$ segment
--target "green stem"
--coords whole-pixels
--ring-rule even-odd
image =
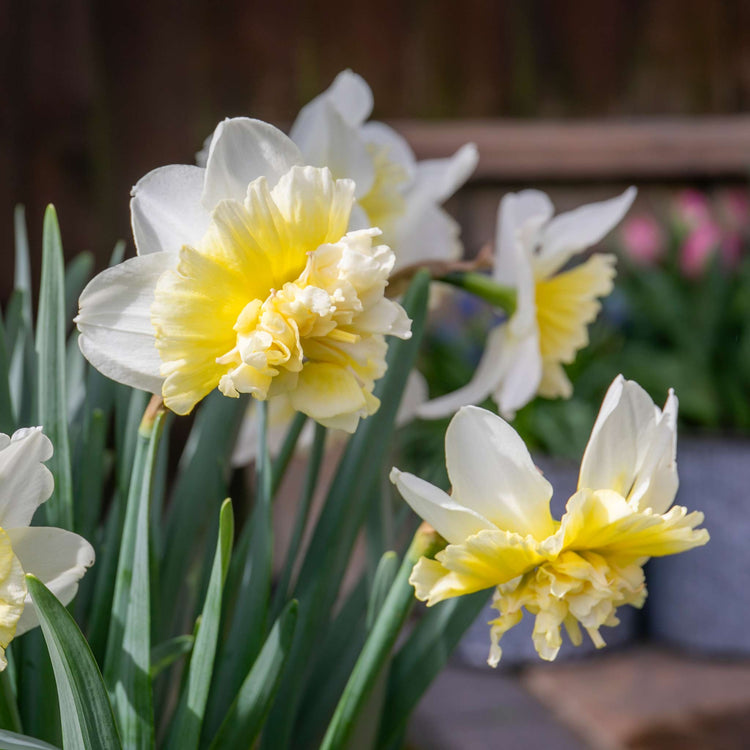
[[[415,600],[412,587],[408,579],[415,564],[423,556],[432,557],[447,544],[429,525],[423,524],[416,532],[399,570],[365,643],[338,704],[321,746],[321,750],[334,750],[345,747],[351,737],[363,708],[390,654],[397,637],[407,618]]]
[[[516,290],[511,287],[498,284],[490,276],[474,272],[456,271],[447,274],[435,280],[455,286],[483,299],[506,312],[509,317],[515,312],[517,301]]]

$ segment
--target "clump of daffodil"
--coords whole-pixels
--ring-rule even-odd
[[[7,666],[5,650],[12,639],[37,626],[39,622],[34,604],[27,592],[25,574],[30,573],[40,579],[63,604],[68,604],[76,594],[79,580],[94,561],[94,550],[88,542],[77,534],[54,527],[29,526],[37,508],[51,496],[54,486],[53,477],[43,462],[52,457],[52,444],[39,427],[18,430],[11,437],[0,432],[0,672]]]
[[[395,258],[389,247],[374,242],[381,232],[373,227],[348,232],[356,185],[350,180],[333,178],[328,169],[302,166],[302,155],[287,137],[266,123],[240,118],[223,122],[213,136],[206,167],[172,166],[153,171],[135,186],[131,206],[138,256],[98,275],[81,294],[78,323],[82,352],[97,368],[115,380],[162,395],[167,408],[185,415],[214,387],[230,398],[246,392],[261,400],[287,393],[293,407],[325,425],[353,432],[360,418],[375,412],[379,402],[372,394],[374,382],[385,373],[386,334],[409,338],[411,325],[401,305],[383,296]]]
[[[605,645],[599,628],[618,624],[616,610],[620,605],[642,606],[647,595],[642,568],[648,558],[682,552],[708,542],[708,531],[696,528],[703,520],[703,514],[672,505],[678,486],[675,455],[677,400],[671,391],[662,412],[638,385],[619,376],[608,390],[582,459],[577,492],[568,500],[565,513],[559,522],[550,513],[551,486],[534,465],[520,437],[502,418],[477,407],[464,407],[455,415],[446,433],[446,462],[452,486],[452,496],[415,476],[393,469],[390,477],[411,507],[444,537],[448,545],[432,559],[421,558],[409,577],[418,598],[430,606],[446,599],[495,586],[493,605],[500,613],[490,624],[492,645],[488,662],[495,667],[501,657],[500,638],[522,619],[523,609],[535,616],[533,640],[540,657],[553,661],[561,645],[561,626],[565,627],[574,644],[581,644],[581,625],[598,648]]]
[[[562,366],[573,362],[577,352],[588,344],[587,326],[595,319],[601,307],[599,299],[609,294],[613,287],[615,256],[608,254],[596,254],[572,268],[565,267],[574,256],[600,241],[623,217],[635,198],[636,188],[630,188],[617,198],[583,206],[553,218],[554,208],[547,195],[534,189],[508,194],[501,201],[498,212],[492,279],[503,294],[514,298],[514,310],[503,322],[490,331],[482,358],[471,381],[461,389],[425,403],[419,410],[419,416],[430,419],[448,416],[464,405],[478,403],[491,396],[504,416],[510,418],[538,394],[547,398],[570,397],[573,390]]]

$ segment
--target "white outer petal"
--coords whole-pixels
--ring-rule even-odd
[[[484,409],[469,406],[461,409],[451,421],[445,436],[447,470],[453,489],[453,498],[457,503],[470,508],[487,519],[500,529],[518,533],[524,536],[530,534],[541,541],[554,533],[554,525],[549,509],[552,487],[535,466],[525,445],[513,428],[500,417]]]
[[[578,489],[612,490],[627,498],[630,494],[644,458],[650,446],[659,412],[646,392],[635,381],[626,381],[619,375],[611,385],[606,395],[585,450],[581,465]]]
[[[43,463],[53,456],[53,447],[50,441],[42,432],[42,427],[33,427],[18,430],[10,437],[0,432],[0,527],[7,529],[28,526],[38,506],[49,498],[54,488],[54,480],[52,474]]]
[[[452,392],[427,402],[417,408],[417,415],[424,419],[438,419],[449,415],[457,411],[460,407],[481,402],[491,394],[500,384],[507,368],[505,340],[507,335],[507,324],[501,324],[492,329],[488,336],[484,352],[472,379],[467,385]]]
[[[502,416],[511,420],[517,411],[530,402],[536,395],[542,379],[543,367],[536,328],[520,339],[511,334],[506,337],[502,378],[498,386],[491,394]]]
[[[632,491],[628,501],[638,510],[652,509],[655,513],[664,514],[672,504],[677,493],[679,483],[676,460],[676,446],[677,436],[676,423],[678,407],[678,400],[671,388],[664,409],[653,432],[653,437],[647,448]]]
[[[153,170],[138,181],[131,191],[131,224],[138,254],[142,255],[159,252],[177,253],[184,244],[196,246],[202,238],[210,222],[210,215],[201,204],[205,170],[197,166],[183,165],[171,165]]]
[[[25,573],[31,573],[41,580],[64,605],[68,604],[76,594],[79,580],[94,562],[95,554],[92,546],[84,539],[78,535],[62,529],[51,527],[6,528],[14,553],[18,558]],[[20,635],[39,624],[37,613],[31,597],[27,595],[24,610],[17,627],[16,636]]]
[[[368,151],[363,135],[358,128],[346,122],[338,110],[325,98],[318,98],[302,109],[291,129],[290,136],[299,148],[307,164],[317,167],[328,167],[336,178],[352,178],[356,185],[355,197],[363,197],[371,188],[375,177],[375,173],[372,155]]]
[[[618,197],[604,201],[585,205],[571,211],[560,214],[550,221],[543,233],[540,250],[536,259],[535,268],[538,274],[545,277],[550,275],[560,268],[574,255],[596,244],[620,222],[634,201],[637,191],[635,187],[630,187]]]
[[[79,313],[75,320],[80,332],[79,346],[86,359],[98,370],[115,381],[154,393],[160,393],[163,379],[160,374],[161,359],[155,345],[155,333],[151,323],[151,309],[157,282],[161,275],[177,263],[178,256],[171,253],[155,253],[130,259],[100,273],[92,279],[82,292],[79,302]]]
[[[210,212],[222,199],[231,199],[241,202],[245,199],[249,184],[258,177],[265,176],[271,189],[292,166],[303,164],[302,154],[292,140],[279,130],[267,123],[249,118],[229,118],[219,124],[214,132],[206,165],[202,204]]]
[[[360,126],[371,114],[373,107],[373,96],[370,87],[362,77],[348,69],[338,74],[328,89],[310,102],[311,104],[319,99],[327,99],[336,108],[347,123],[353,126]]]
[[[412,197],[408,193],[405,199],[404,213],[392,225],[384,229],[387,233],[387,240],[393,249],[396,259],[394,271],[425,261],[449,261],[458,260],[462,253],[462,244],[459,239],[460,228],[456,221],[440,207],[421,201],[412,202]]]
[[[361,126],[360,132],[364,141],[369,144],[387,148],[387,156],[389,160],[398,164],[404,169],[410,184],[414,178],[417,168],[417,163],[412,149],[404,137],[391,127],[382,122],[372,121]]]
[[[399,492],[413,510],[451,544],[460,544],[469,537],[484,529],[495,529],[494,525],[475,511],[457,503],[444,491],[410,473],[402,472],[394,467],[390,474],[390,481],[395,484]]]
[[[543,192],[536,190],[525,190],[518,193],[510,193],[504,196],[498,207],[493,274],[494,280],[501,284],[516,287],[518,283],[518,265],[521,258],[526,258],[525,263],[529,265],[542,227],[553,215],[554,209],[549,197]]]
[[[415,184],[413,190],[422,194],[427,199],[435,203],[442,203],[452,196],[460,187],[464,185],[475,170],[479,160],[479,155],[476,145],[472,143],[466,143],[450,157],[418,161]]]

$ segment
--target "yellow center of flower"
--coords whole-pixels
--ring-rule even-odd
[[[613,287],[615,257],[611,255],[596,254],[576,267],[548,278],[537,279],[535,286],[536,314],[539,331],[539,342],[543,365],[543,376],[539,394],[547,398],[566,397],[571,396],[571,386],[560,365],[574,362],[576,352],[589,344],[587,327],[596,317],[601,307],[598,298],[608,295]]]
[[[24,605],[27,589],[24,572],[18,559],[13,551],[10,539],[4,529],[0,528],[0,672],[7,666],[5,650],[15,635],[18,622],[24,609]]]
[[[408,180],[408,175],[403,166],[388,157],[388,147],[369,143],[366,147],[372,156],[375,174],[373,185],[366,195],[359,200],[360,205],[364,208],[372,225],[380,227],[386,234],[391,223],[404,212],[405,202],[402,191]]]
[[[294,407],[325,424],[352,430],[358,418],[374,412],[379,402],[372,395],[373,382],[385,372],[385,334],[398,307],[382,298],[394,257],[388,247],[371,245],[378,229],[347,233],[354,186],[350,180],[333,180],[328,169],[294,167],[271,191],[263,177],[250,184],[245,202],[224,200],[215,207],[211,224],[199,248],[182,247],[177,268],[164,274],[159,280],[151,313],[164,378],[163,393],[166,405],[177,413],[184,414],[216,386],[228,397],[247,392],[260,399],[289,391]]]
[[[520,577],[498,587],[493,598],[493,607],[499,610],[501,616],[490,622],[492,646],[489,662],[494,667],[499,661],[502,653],[499,643],[501,636],[521,620],[523,607],[536,618],[532,637],[536,650],[543,659],[554,660],[562,644],[560,628],[565,627],[574,645],[580,645],[582,641],[579,623],[584,626],[597,648],[603,647],[606,643],[598,631],[601,626],[617,626],[616,607],[627,604],[641,608],[647,595],[641,564],[630,562],[621,566],[597,553],[587,550],[578,552],[566,551],[553,561],[543,564]]]

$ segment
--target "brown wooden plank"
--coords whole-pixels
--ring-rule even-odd
[[[410,120],[393,120],[389,123],[399,130],[412,145],[419,159],[447,156],[468,140],[477,143],[481,159],[474,179],[505,181],[521,180],[658,179],[681,180],[699,178],[747,178],[750,174],[750,115],[714,117],[567,121],[551,122],[504,120],[421,122]]]

